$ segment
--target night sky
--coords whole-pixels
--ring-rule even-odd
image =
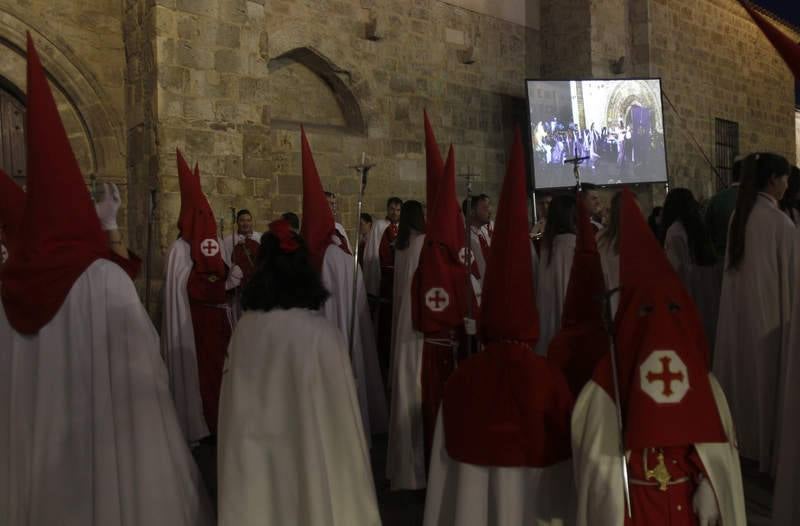
[[[768,10],[796,26],[800,27],[800,3],[795,0],[755,0],[754,3]]]
[[[770,11],[795,26],[800,27],[800,1],[796,0],[754,0],[754,3]],[[800,82],[796,82],[796,102],[800,107]]]

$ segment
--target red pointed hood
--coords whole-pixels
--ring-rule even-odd
[[[178,228],[180,233],[189,232],[191,228],[192,218],[192,214],[194,199],[193,195],[196,187],[195,180],[198,178],[193,173],[179,149],[176,149],[179,185],[181,200],[181,204],[178,221]]]
[[[435,138],[433,130],[426,110],[424,112],[425,145],[426,161],[426,203],[429,214],[432,210],[436,194],[436,190],[442,178],[444,171],[444,164],[442,160],[439,148]]]
[[[608,338],[603,319],[605,284],[601,262],[595,239],[594,229],[582,199],[577,199],[577,224],[576,246],[562,314],[561,328],[548,347],[548,360],[564,372],[573,394],[577,396],[585,384],[591,377],[598,362],[608,351]]]
[[[30,35],[28,35],[27,102],[26,144],[27,148],[27,193],[23,223],[39,225],[20,237],[16,250],[11,254],[3,273],[2,299],[10,323],[19,333],[34,334],[54,317],[75,281],[93,261],[108,254],[108,241],[97,216],[94,205],[67,137],[45,74]]]
[[[302,171],[303,185],[303,194],[301,234],[307,244],[312,264],[317,270],[321,270],[326,249],[332,242],[332,238],[336,232],[334,217],[326,198],[307,138],[304,130],[301,126]]]
[[[464,220],[457,198],[455,184],[455,156],[452,144],[448,152],[448,156],[444,166],[442,178],[435,191],[435,199],[432,210],[428,208],[428,217],[426,231],[426,239],[434,240],[444,245],[457,259],[459,250],[465,246]]]
[[[527,226],[528,222],[528,209],[526,199],[525,162],[521,135],[517,127],[498,207],[498,212],[495,222],[495,231],[483,284],[481,325],[483,338],[488,342],[507,339],[520,341],[533,346],[539,338],[538,314],[536,306],[532,268],[532,258]]]
[[[181,152],[176,149],[181,197],[181,208],[179,220],[180,237],[190,245],[190,255],[193,263],[193,267],[187,282],[187,291],[190,299],[201,303],[218,304],[225,302],[225,293],[224,284],[226,276],[226,269],[222,256],[215,216],[201,188],[198,166],[192,174]]]
[[[800,44],[794,41],[759,12],[747,1],[740,0],[741,5],[745,8],[754,21],[781,56],[788,66],[797,80],[800,80]]]
[[[699,314],[689,295],[648,226],[631,192],[625,189],[621,198],[620,233],[620,301],[616,317],[616,348],[625,434],[626,449],[680,446],[701,442],[725,442],[726,438],[710,385],[708,366],[708,344]],[[599,363],[593,379],[613,398],[610,361],[607,356]]]
[[[447,383],[442,405],[442,412],[448,454],[458,461],[475,465],[517,467],[545,467],[570,457],[569,433],[572,398],[563,375],[532,350],[539,334],[534,289],[530,242],[527,233],[528,221],[522,135],[517,127],[500,199],[493,240],[484,283],[482,329],[487,344],[484,351],[474,354],[461,364]]]
[[[3,237],[0,241],[6,245],[7,250],[11,250],[23,219],[24,210],[26,198],[25,193],[20,186],[13,181],[4,171],[0,170],[0,225]],[[4,263],[5,256],[0,256],[0,266]]]
[[[436,193],[436,203],[428,209],[428,215],[426,223],[426,237],[412,283],[412,320],[416,329],[427,334],[433,334],[453,329],[461,325],[466,314],[469,298],[465,289],[467,281],[466,270],[462,261],[464,250],[464,224],[455,194],[455,170],[454,151],[451,145],[444,169],[444,176]]]

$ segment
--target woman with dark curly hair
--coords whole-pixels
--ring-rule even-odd
[[[245,311],[231,339],[220,401],[218,466],[219,480],[219,524],[223,526],[244,526],[268,524],[293,524],[314,525],[347,524],[369,526],[380,524],[368,453],[348,351],[341,332],[318,312],[328,295],[311,263],[305,243],[283,219],[272,223],[261,241],[256,270],[244,291],[242,303]]]

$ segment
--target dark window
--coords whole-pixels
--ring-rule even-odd
[[[717,181],[718,189],[726,187],[731,184],[733,164],[735,159],[739,154],[739,127],[738,123],[723,119],[715,118],[715,139],[714,162],[721,179]]]

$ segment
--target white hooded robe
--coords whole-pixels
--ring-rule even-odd
[[[744,256],[738,269],[731,271],[726,268],[723,279],[714,356],[713,371],[727,396],[738,433],[740,453],[743,457],[759,461],[762,472],[774,471],[777,418],[781,413],[783,379],[790,352],[789,334],[794,298],[799,284],[800,256],[798,232],[791,220],[779,209],[772,198],[760,193],[749,217],[746,228]]]
[[[212,526],[214,517],[200,475],[183,436],[168,387],[168,376],[159,352],[158,335],[140,301],[130,277],[117,265],[103,259],[93,262],[75,282],[55,316],[34,335],[20,335],[8,323],[4,308],[0,305],[0,525],[9,526]]]
[[[548,262],[549,252],[543,247],[535,276],[537,309],[539,313],[539,324],[540,336],[536,348],[538,354],[545,356],[551,340],[559,332],[561,325],[561,318],[573,261],[576,243],[576,235],[567,233],[554,236],[552,248],[552,256]]]
[[[448,455],[445,444],[445,432],[441,410],[438,416],[432,449],[430,471],[425,507],[424,526],[570,526],[574,525],[575,505],[575,493],[572,465],[569,459],[551,466],[540,468],[514,467],[491,467],[468,464],[454,460]]]
[[[363,420],[363,425],[367,438],[386,431],[388,420],[388,410],[378,361],[374,330],[370,316],[362,272],[358,270],[358,291],[356,305],[357,313],[352,312],[354,268],[353,257],[342,250],[334,243],[327,247],[324,257],[321,277],[323,285],[331,294],[321,309],[327,319],[339,328],[346,342],[349,341],[351,318],[355,315],[354,337],[355,341],[352,350],[353,367]]]
[[[425,238],[425,234],[411,232],[408,248],[395,251],[394,296],[391,380],[391,404],[386,473],[393,490],[413,490],[425,488],[426,484],[422,406],[421,372],[424,335],[414,329],[411,316],[412,295],[411,286]]]
[[[164,289],[164,304],[161,339],[161,348],[169,376],[169,384],[175,404],[179,421],[188,442],[196,442],[210,434],[203,411],[203,405],[200,390],[194,331],[187,289],[187,282],[193,266],[190,253],[191,249],[187,242],[179,238],[171,246],[168,252]]]
[[[218,457],[219,489],[219,526],[301,525],[306,526],[379,526],[380,522],[365,436],[361,421],[359,404],[346,345],[340,332],[318,312],[302,309],[276,310],[268,312],[245,312],[232,336],[221,390]]]

